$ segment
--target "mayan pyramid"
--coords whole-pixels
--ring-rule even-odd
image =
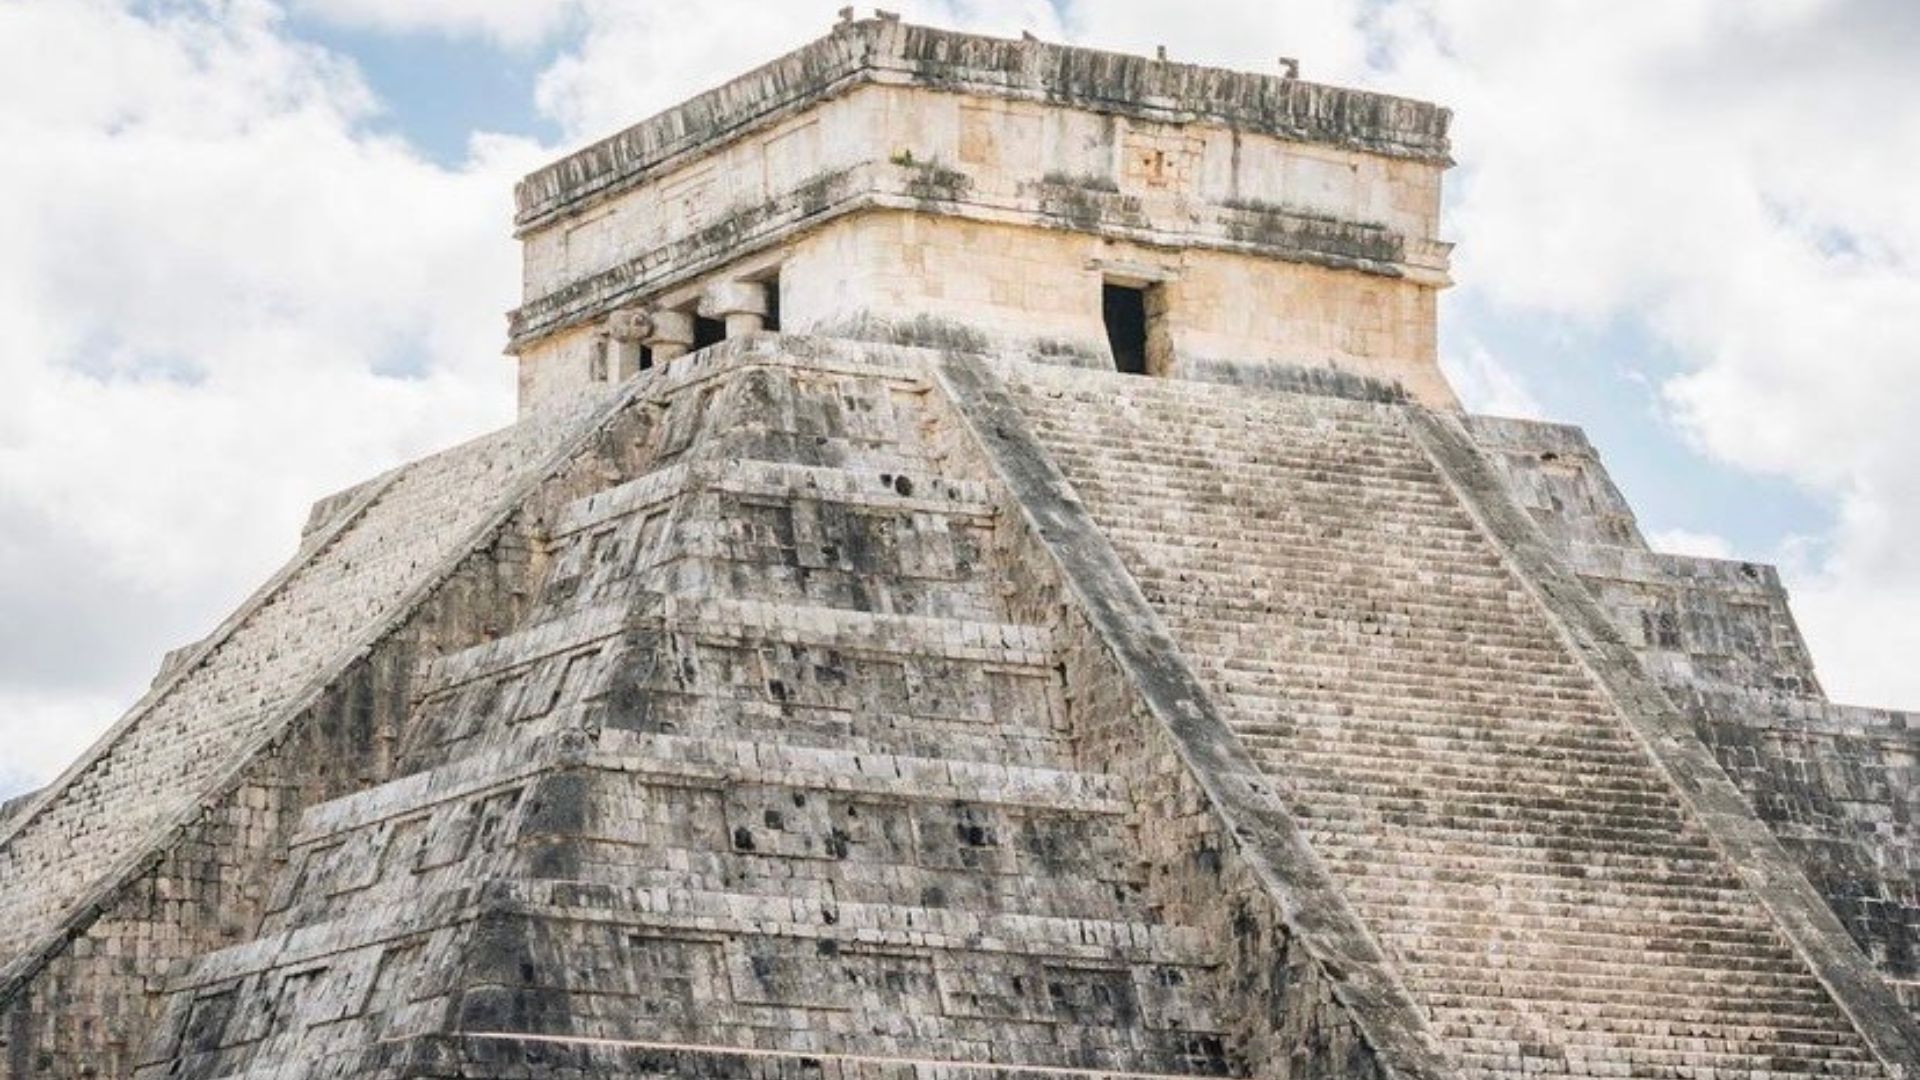
[[[1686,1079],[1920,1078],[1920,852],[1914,716],[1826,701],[1771,567],[1654,553],[1578,429],[1464,414],[1435,363],[1436,296],[1449,280],[1438,210],[1449,114],[1428,104],[1282,78],[916,27],[866,19],[535,173],[517,190],[527,292],[510,325],[523,405],[519,423],[322,500],[287,566],[204,639],[168,657],[147,696],[55,782],[0,816],[0,1077],[903,1080],[1654,1077]]]

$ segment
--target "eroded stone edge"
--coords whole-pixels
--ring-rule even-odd
[[[1253,72],[1219,71],[1059,43],[1025,42],[876,19],[855,21],[717,87],[679,103],[528,174],[515,187],[517,235],[546,226],[562,214],[621,192],[673,161],[700,157],[814,102],[841,94],[862,83],[909,85],[1012,99],[1054,101],[1166,123],[1196,120],[1259,130],[1296,141],[1359,148],[1400,158],[1451,164],[1448,134],[1452,111],[1425,101]],[[1130,94],[1089,89],[1088,77],[1114,65],[1132,68],[1138,77]],[[1405,114],[1369,130],[1356,130],[1342,118],[1370,110]],[[1197,94],[1191,86],[1197,75],[1216,80]],[[1130,86],[1128,77],[1105,72],[1111,85]],[[1269,115],[1275,96],[1285,100],[1283,115]]]

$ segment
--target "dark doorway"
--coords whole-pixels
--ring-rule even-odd
[[[695,316],[693,350],[699,350],[718,343],[725,339],[725,324],[723,320]]]
[[[764,324],[764,330],[778,333],[781,329],[781,306],[780,302],[781,284],[778,270],[763,280],[767,294],[767,313]]]
[[[1103,315],[1107,334],[1116,369],[1122,373],[1147,374],[1147,339],[1148,323],[1145,290],[1107,283],[1103,287]]]

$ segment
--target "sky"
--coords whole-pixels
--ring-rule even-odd
[[[310,502],[378,471],[512,420],[512,365],[499,354],[519,281],[509,226],[512,182],[532,168],[828,31],[840,0],[0,0],[0,797],[44,783],[140,695],[165,652],[203,635],[291,554]],[[1456,110],[1444,234],[1459,245],[1441,312],[1443,363],[1472,409],[1584,425],[1660,548],[1779,563],[1829,693],[1843,702],[1920,707],[1920,106],[1920,5],[1901,0],[946,0],[890,3],[915,22],[1145,52],[1164,44],[1173,59],[1265,71],[1298,56],[1304,77],[1436,100]]]

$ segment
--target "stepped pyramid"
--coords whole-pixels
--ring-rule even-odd
[[[1434,311],[1449,255],[1437,232],[1448,115],[1431,105],[1285,79],[917,27],[866,19],[526,178],[517,193],[528,295],[510,319],[523,411],[516,425],[321,500],[289,565],[204,640],[170,655],[148,696],[47,789],[0,809],[0,1077],[383,1078],[733,1077],[772,1080],[1256,1077],[1920,1078],[1920,850],[1913,718],[1826,700],[1770,567],[1654,553],[1577,429],[1463,414],[1434,361]]]

